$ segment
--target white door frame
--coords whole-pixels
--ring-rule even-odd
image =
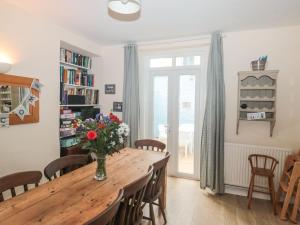
[[[172,159],[170,160],[168,174],[172,176],[194,179],[199,179],[200,170],[199,166],[200,152],[200,145],[199,141],[200,136],[199,123],[196,122],[200,120],[200,115],[199,110],[200,104],[196,102],[200,102],[200,94],[199,90],[200,76],[201,71],[198,67],[198,69],[189,69],[165,70],[167,69],[151,71],[150,73],[149,94],[148,92],[149,100],[149,108],[153,110],[149,111],[148,117],[149,121],[153,121],[153,112],[154,108],[153,101],[153,83],[154,77],[161,76],[167,76],[168,78],[168,133],[168,137],[167,142],[168,150],[171,154]],[[179,134],[178,130],[179,126],[179,112],[178,108],[179,98],[179,81],[181,75],[195,75],[195,115],[194,122],[195,120],[194,129],[194,174],[178,173],[178,158]],[[153,134],[153,124],[154,123],[150,122],[148,128],[148,137],[151,137]]]
[[[199,161],[200,161],[200,150],[202,127],[206,95],[206,73],[207,69],[208,47],[204,46],[203,48],[191,49],[180,51],[170,51],[162,53],[151,53],[147,54],[145,53],[141,56],[142,68],[140,72],[141,88],[142,92],[141,93],[141,116],[140,138],[151,138],[153,129],[153,113],[149,113],[153,111],[153,97],[152,93],[153,89],[153,75],[158,76],[166,76],[169,74],[175,74],[174,78],[180,74],[196,74],[195,103],[194,149],[194,158]],[[157,68],[149,68],[149,63],[151,58],[183,56],[194,55],[201,55],[201,66],[190,66],[176,67],[173,59],[173,67]],[[171,158],[176,157],[169,164],[168,175],[179,177],[194,179],[199,179],[200,175],[200,162],[196,163],[194,163],[194,175],[177,173],[174,173],[178,160],[177,154],[174,154],[174,149],[178,148],[178,140],[172,140],[168,137],[168,149],[172,154]],[[168,90],[169,94],[171,92],[177,93],[177,97],[168,95],[168,115],[170,111],[171,105],[176,105],[174,101],[178,100],[178,92]],[[172,113],[168,118],[168,124],[171,124],[171,120],[175,121],[176,124],[172,124],[171,129],[176,126],[178,127],[179,118],[178,117],[178,109],[176,113]],[[168,89],[174,89],[175,86],[179,87],[179,77],[174,85],[170,85],[172,76],[168,76]],[[174,139],[175,135],[172,135]]]

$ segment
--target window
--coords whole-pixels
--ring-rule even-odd
[[[176,66],[189,66],[200,65],[200,56],[185,56],[181,57],[176,57]]]
[[[172,58],[154,58],[150,60],[150,68],[155,68],[168,67],[172,67]]]
[[[201,57],[196,55],[180,56],[175,56],[175,55],[171,57],[165,57],[151,58],[150,60],[149,67],[152,68],[160,68],[175,67],[194,66],[200,66],[201,62]]]

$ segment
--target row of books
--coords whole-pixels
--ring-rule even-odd
[[[85,99],[86,104],[98,104],[99,102],[99,90],[86,90]]]
[[[62,110],[60,117],[60,137],[63,138],[68,136],[75,135],[76,133],[76,129],[73,128],[73,120],[75,120],[76,116],[73,112],[72,114],[72,110]]]
[[[99,104],[99,90],[88,89],[70,88],[63,87],[63,85],[62,84],[61,91],[61,97],[60,101],[62,105],[68,105],[69,103],[68,101],[69,97],[67,96],[76,96],[74,95],[80,96],[84,96],[84,104],[91,105],[91,104],[96,105],[94,104]],[[81,104],[83,104],[82,102]]]
[[[85,71],[78,70],[72,69],[68,69],[63,66],[60,66],[60,82],[67,83],[65,84],[79,85],[93,87],[94,85],[94,75],[92,74],[87,74],[87,72]]]
[[[87,68],[91,68],[91,58],[87,56],[84,56],[66,49],[62,48],[60,50],[60,61],[69,63],[73,64]]]

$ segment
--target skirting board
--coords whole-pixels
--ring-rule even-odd
[[[247,197],[248,189],[248,188],[236,186],[229,185],[225,185],[225,193],[234,195],[243,196]],[[268,200],[270,200],[270,196],[266,194],[258,193],[254,192],[252,196],[253,196],[253,198]]]

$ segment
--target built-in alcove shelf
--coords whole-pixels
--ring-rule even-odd
[[[81,154],[80,139],[78,135],[80,134],[80,130],[77,125],[78,121],[88,118],[94,118],[96,113],[100,112],[99,97],[99,90],[95,82],[97,78],[97,70],[91,66],[97,64],[91,61],[101,57],[85,50],[62,41],[61,40],[60,51],[60,59],[59,63],[60,67],[60,73],[58,78],[60,79],[60,112],[59,131],[60,137],[61,157],[70,154]]]
[[[77,68],[87,70],[91,69],[90,68],[81,66],[79,65],[74,64],[62,61],[60,61],[60,64],[65,65],[67,67]]]
[[[279,71],[277,70],[269,70],[267,71],[244,71],[238,72],[238,103],[237,122],[236,133],[238,134],[241,120],[250,122],[255,121],[262,121],[270,123],[270,136],[272,136],[276,120],[276,108],[277,78]],[[259,112],[265,112],[266,116],[264,119],[250,120],[247,119],[247,113],[257,113]]]

